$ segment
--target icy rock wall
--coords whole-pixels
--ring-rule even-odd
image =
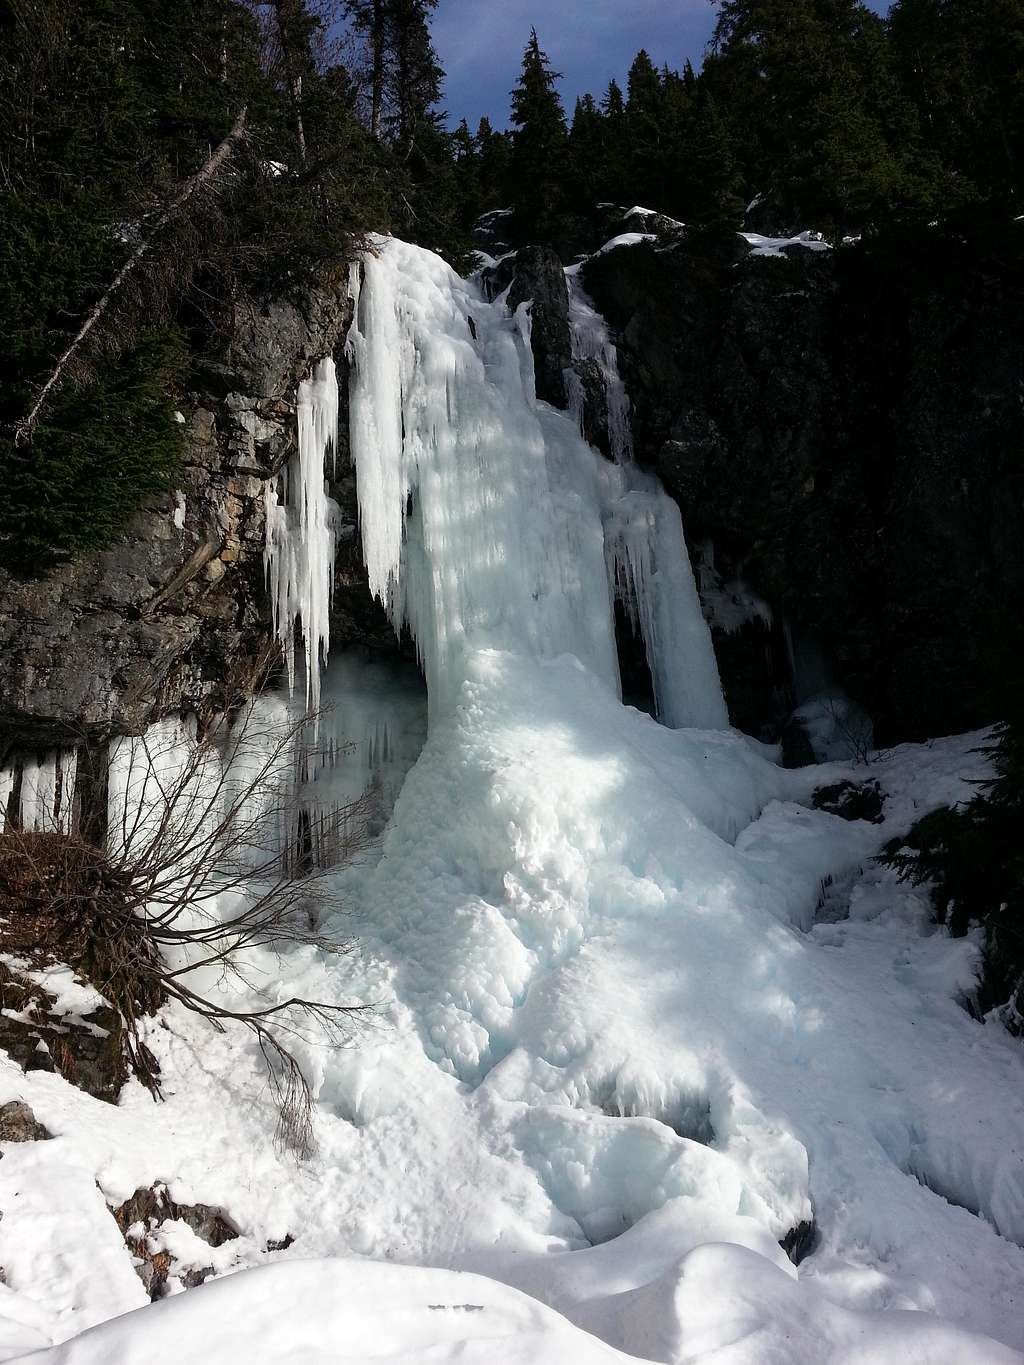
[[[655,483],[633,467],[620,428],[621,463],[609,466],[581,438],[576,420],[536,400],[525,308],[511,316],[430,252],[383,238],[353,280],[357,308],[350,336],[352,449],[356,464],[364,550],[371,589],[385,605],[396,629],[410,628],[426,672],[432,715],[454,704],[470,652],[482,648],[512,650],[540,660],[571,654],[618,692],[612,606],[616,591],[628,601],[645,633],[661,717],[667,724],[723,727],[728,724],[706,625],[701,617],[677,511]]]
[[[578,266],[566,270],[573,359],[594,361],[602,378],[606,398],[608,434],[613,464],[601,466],[608,572],[613,589],[644,644],[651,671],[657,715],[669,727],[725,728],[729,724],[710,635],[702,614],[678,506],[663,490],[658,480],[638,468],[633,460],[629,399],[618,368],[617,354],[606,325],[581,287]],[[568,370],[566,380],[570,411],[578,425],[582,425],[584,397],[578,375]]]

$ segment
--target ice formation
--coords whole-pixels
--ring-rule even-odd
[[[487,647],[520,650],[539,660],[570,653],[617,692],[618,679],[611,600],[616,591],[629,605],[647,646],[660,716],[669,725],[725,726],[728,722],[707,627],[701,616],[677,508],[628,458],[628,407],[611,355],[605,362],[620,462],[606,463],[581,439],[577,420],[536,401],[525,305],[511,319],[500,300],[490,304],[473,284],[460,279],[439,258],[394,240],[380,243],[355,281],[356,317],[348,344],[353,366],[350,412],[363,542],[371,589],[383,600],[397,629],[408,624],[424,662],[432,715],[452,706],[472,651]],[[579,334],[607,357],[596,314],[590,309],[591,328]]]
[[[56,832],[71,833],[74,828],[77,772],[77,752],[74,748],[48,749],[41,755],[30,751],[0,771],[0,830],[5,828],[10,815],[21,829],[31,832]],[[15,812],[8,811],[19,773],[21,784]]]
[[[334,361],[327,357],[318,363],[311,378],[300,384],[297,397],[297,451],[279,477],[267,483],[265,497],[266,537],[264,558],[273,611],[275,631],[283,647],[291,688],[295,677],[294,645],[296,626],[302,624],[307,707],[314,711],[319,707],[320,664],[326,662],[330,641],[330,607],[333,589],[336,539],[336,505],[327,493],[325,484],[327,456],[334,460],[337,447],[338,391]]]

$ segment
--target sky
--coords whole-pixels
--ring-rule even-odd
[[[613,76],[625,88],[626,73],[638,48],[646,48],[655,64],[681,68],[688,56],[697,69],[714,25],[715,12],[709,0],[440,0],[432,27],[435,45],[447,75],[444,102],[452,126],[464,116],[472,129],[483,114],[499,129],[508,126],[509,94],[519,76],[523,50],[533,25],[554,69],[564,74],[558,87],[570,118],[577,95],[589,91],[599,98]]]

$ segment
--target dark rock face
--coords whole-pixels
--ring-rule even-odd
[[[584,285],[618,334],[620,361],[633,404],[636,457],[656,470],[680,503],[691,544],[707,536],[723,554],[743,563],[746,578],[785,620],[822,645],[839,685],[868,709],[881,743],[970,728],[994,718],[986,692],[986,652],[1006,622],[1015,620],[1024,586],[1024,414],[1018,400],[1024,357],[1024,273],[1009,253],[987,255],[947,242],[813,252],[796,244],[774,259],[752,254],[738,236],[734,253],[712,258],[682,238],[614,250],[587,262]]]
[[[105,1004],[82,1017],[65,1016],[55,1010],[55,998],[41,986],[4,964],[0,964],[0,1000],[4,1012],[0,1018],[0,1048],[25,1071],[52,1071],[98,1099],[114,1104],[128,1075],[124,1022],[119,1013]]]
[[[155,716],[180,706],[198,707],[226,676],[263,652],[270,633],[263,579],[264,489],[294,448],[294,388],[316,359],[341,350],[351,314],[347,290],[340,285],[240,313],[224,362],[200,367],[201,385],[182,406],[186,430],[186,454],[179,493],[155,499],[134,515],[117,545],[63,566],[42,580],[25,582],[0,573],[0,764],[21,747],[78,744],[83,738],[139,730]],[[346,448],[339,452],[339,470],[347,465],[347,428]],[[355,527],[354,501],[349,509],[351,539]]]
[[[790,717],[782,728],[780,738],[782,767],[794,769],[812,765],[818,761],[807,728],[799,717]]]
[[[567,288],[561,260],[552,248],[540,246],[523,246],[516,254],[485,273],[484,288],[489,297],[494,298],[507,288],[507,306],[512,313],[523,303],[530,303],[531,345],[534,357],[537,396],[563,409],[567,404],[564,371],[572,364]]]
[[[575,384],[583,435],[587,441],[609,457],[610,451],[607,396],[603,377],[596,361],[590,358],[573,359],[568,290],[560,257],[549,247],[527,246],[482,273],[483,289],[492,300],[507,289],[507,305],[513,313],[523,302],[530,303],[531,341],[538,397],[564,410],[570,406],[569,381]]]
[[[413,650],[409,641],[400,646],[384,611],[369,593],[358,531],[356,481],[348,449],[346,337],[352,314],[346,282],[327,282],[318,290],[238,311],[232,339],[221,360],[197,365],[197,387],[180,406],[186,432],[186,453],[178,492],[152,500],[132,517],[119,541],[102,552],[66,564],[38,581],[21,581],[0,572],[0,767],[14,767],[53,748],[76,748],[78,828],[86,839],[101,839],[105,822],[107,744],[113,733],[139,733],[153,720],[176,709],[197,710],[237,691],[233,680],[257,675],[273,639],[264,565],[266,487],[295,450],[295,387],[321,357],[334,354],[339,380],[339,448],[329,491],[341,510],[331,637],[337,644],[360,643],[381,651]]]

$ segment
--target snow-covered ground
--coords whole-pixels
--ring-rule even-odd
[[[432,691],[429,735],[402,787],[378,855],[335,874],[351,908],[337,926],[356,946],[339,959],[310,948],[252,955],[248,973],[271,999],[290,995],[370,1005],[350,1049],[300,1046],[316,1099],[317,1154],[302,1162],[273,1148],[275,1115],[254,1043],[168,1008],[147,1030],[168,1094],[160,1106],[135,1082],[112,1109],[51,1076],[0,1063],[0,1100],[25,1099],[55,1139],[5,1147],[0,1165],[0,1357],[66,1365],[318,1361],[651,1361],[738,1365],[1005,1362],[1024,1346],[1024,1056],[998,1025],[975,1022],[957,1002],[972,980],[978,944],[951,940],[930,923],[925,899],[873,863],[872,854],[930,807],[969,798],[984,767],[979,734],[897,749],[860,768],[779,769],[766,749],[727,729],[668,728],[618,701],[605,542],[619,515],[599,457],[579,440],[572,418],[535,402],[523,317],[509,318],[427,252],[384,242],[363,278],[353,349],[353,434],[370,579],[416,636]],[[181,1222],[153,1233],[180,1271],[204,1264],[229,1277],[102,1326],[146,1301],[107,1207],[160,1180],[175,1201],[223,1207],[242,1235],[211,1251]],[[692,658],[666,661],[664,676],[698,712],[721,702],[689,591],[679,595]],[[845,776],[876,779],[886,798],[882,825],[852,822],[809,808],[813,788]],[[416,701],[364,688],[357,729],[375,735],[372,692],[405,736],[417,735]],[[322,696],[348,696],[353,678],[330,665]],[[801,1226],[807,1257],[794,1267],[779,1243]],[[642,593],[654,593],[669,548],[658,543]]]

